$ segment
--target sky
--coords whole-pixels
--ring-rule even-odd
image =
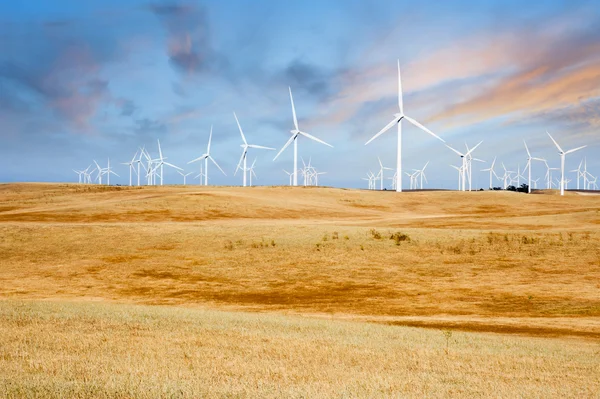
[[[565,150],[587,144],[587,148],[567,156],[567,170],[575,169],[585,156],[589,173],[600,175],[600,9],[594,1],[492,1],[314,0],[298,1],[254,0],[149,2],[133,0],[39,1],[0,2],[0,182],[31,181],[78,181],[73,169],[84,169],[95,160],[104,168],[109,158],[117,176],[110,183],[129,184],[128,162],[142,145],[157,157],[157,139],[168,161],[192,173],[187,182],[200,171],[198,163],[187,164],[205,152],[211,125],[213,129],[211,154],[228,176],[210,166],[209,184],[241,185],[241,174],[233,175],[241,153],[241,138],[232,112],[236,113],[249,143],[280,149],[290,137],[293,124],[288,88],[292,89],[301,129],[331,144],[333,149],[301,137],[298,142],[299,156],[323,172],[319,184],[338,187],[366,187],[363,176],[379,170],[378,156],[386,167],[395,167],[397,136],[394,128],[365,147],[365,142],[387,124],[397,111],[397,61],[401,65],[405,113],[418,120],[458,150],[483,142],[473,155],[489,163],[473,164],[474,186],[488,188],[488,174],[481,172],[497,156],[496,173],[502,174],[502,163],[512,170],[526,166],[525,139],[534,157],[546,158],[551,167],[559,167],[559,154],[545,131],[549,132]],[[458,175],[449,165],[460,165],[460,158],[434,138],[403,121],[403,169],[420,169],[427,162],[427,188],[456,188]],[[250,150],[247,160],[256,162],[256,185],[288,184],[288,177],[281,169],[292,170],[292,146],[273,162],[276,151]],[[165,168],[165,184],[182,184],[182,177],[170,168]],[[533,178],[544,177],[545,165],[533,163]]]

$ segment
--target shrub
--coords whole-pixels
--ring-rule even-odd
[[[396,245],[400,245],[402,241],[403,242],[410,242],[411,240],[409,236],[400,232],[395,232],[397,233],[393,233],[390,237],[391,240],[395,240],[394,241]]]
[[[370,231],[370,235],[371,234],[373,238],[378,240],[382,238],[381,234],[375,229],[373,227]]]
[[[233,242],[229,240],[228,239],[225,243],[224,248],[228,250],[233,250],[234,248]]]
[[[335,230],[332,234],[332,238],[333,240],[337,240],[339,238],[337,230],[336,232]]]

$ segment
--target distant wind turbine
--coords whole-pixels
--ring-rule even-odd
[[[247,153],[249,148],[261,149],[270,150],[276,150],[273,148],[252,144],[248,144],[245,137],[238,119],[234,111],[234,116],[236,120],[243,142],[241,146],[243,150],[238,164],[234,173],[234,175],[236,174],[238,169],[242,169],[243,175],[243,186],[246,187],[247,174],[246,176],[248,170],[247,165]],[[243,167],[241,165],[243,161]]]
[[[561,196],[564,195],[565,185],[565,159],[567,154],[573,153],[586,147],[586,145],[572,149],[567,151],[563,151],[561,147],[559,145],[549,133],[547,132],[548,135],[551,139],[559,151],[560,156],[561,160],[561,168],[560,166],[561,173],[560,188],[561,192]]]
[[[412,124],[429,134],[443,142],[446,142],[444,140],[432,132],[424,126],[412,118],[409,117],[404,114],[403,106],[402,89],[400,68],[399,59],[398,62],[398,100],[399,112],[394,115],[394,119],[379,132],[364,144],[367,145],[375,139],[387,131],[395,125],[397,125],[398,134],[397,155],[396,188],[397,193],[402,191],[402,165],[401,161],[402,149],[402,138],[401,121],[405,119]]]
[[[297,142],[298,136],[301,135],[306,137],[312,140],[328,146],[333,148],[333,146],[305,132],[299,130],[299,128],[292,93],[290,86],[289,91],[293,115],[294,129],[290,131],[292,135],[282,148],[273,159],[274,162],[284,150],[293,142],[294,144],[293,186],[297,186],[297,181],[298,167],[297,160],[298,162]]]
[[[212,135],[213,128],[211,124],[209,139],[206,153],[199,157],[187,163],[190,164],[194,162],[204,160],[204,185],[208,185],[208,160],[210,159],[221,172],[226,176],[226,174],[212,157],[210,154],[210,150]]]

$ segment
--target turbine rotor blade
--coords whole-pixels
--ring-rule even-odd
[[[483,143],[483,141],[480,141],[477,145],[470,149],[465,155],[470,155],[477,147]]]
[[[249,148],[263,149],[270,150],[275,150],[277,149],[269,147],[257,145],[248,145]]]
[[[444,140],[440,137],[415,120],[414,119],[407,116],[404,116],[404,118],[417,127],[436,138],[445,143],[445,140]]]
[[[289,87],[289,89],[291,104],[292,108],[294,125],[296,130],[299,130],[296,112],[292,94],[291,87]]]
[[[183,169],[167,162],[163,162],[163,164],[179,170],[183,171]]]
[[[211,128],[210,131],[208,144],[207,149],[207,154],[210,154],[210,150],[212,135],[213,127],[211,124]]]
[[[240,133],[244,143],[245,144],[247,145],[247,142],[242,130],[241,126],[237,117],[235,113],[235,112],[233,113],[237,123]]]
[[[333,148],[333,146],[305,132],[300,131],[299,133],[308,138]]]
[[[451,147],[448,145],[445,146],[447,147],[451,150],[457,154],[462,157],[466,156],[460,152],[452,147]]]
[[[547,132],[548,135],[551,139],[557,148],[559,149],[560,153],[564,153],[564,152],[557,142],[554,139],[551,135]]]
[[[208,157],[222,173],[226,176],[226,174],[223,170],[211,156],[208,156]]]
[[[568,154],[575,152],[584,148],[588,146],[586,145],[580,147],[570,150],[569,149],[566,153],[565,151],[565,155]]]
[[[367,145],[375,139],[384,133],[388,130],[393,126],[398,123],[399,123],[400,119],[398,118],[396,118],[393,120],[369,140],[364,144]]]
[[[402,92],[401,75],[399,59],[398,60],[397,64],[398,74],[398,100],[399,110],[402,115],[404,114],[403,109],[403,97]]]
[[[282,148],[273,159],[274,162],[279,156],[293,141],[297,136],[299,134],[297,133],[293,135],[292,135]]]

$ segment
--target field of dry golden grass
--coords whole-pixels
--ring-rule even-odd
[[[69,355],[66,366],[59,346],[74,339],[74,353],[81,353],[85,339],[96,340],[95,335],[78,336],[106,317],[105,337],[120,341],[121,360],[129,345],[152,348],[152,357],[171,353],[160,342],[162,325],[169,339],[193,345],[186,333],[201,327],[203,318],[224,319],[221,329],[232,323],[244,331],[243,323],[271,323],[277,334],[287,335],[289,324],[300,323],[308,336],[292,345],[302,334],[272,343],[264,330],[253,331],[255,340],[268,339],[261,347],[277,353],[280,370],[301,380],[269,380],[268,375],[248,371],[227,391],[234,374],[219,374],[218,367],[233,371],[235,362],[254,365],[252,339],[241,344],[238,359],[219,359],[217,368],[203,376],[213,382],[216,396],[362,396],[482,395],[515,382],[516,386],[498,396],[549,396],[591,396],[598,391],[600,323],[600,196],[525,194],[502,192],[377,192],[321,188],[259,187],[110,187],[57,184],[0,184],[0,293],[3,322],[0,365],[0,381],[18,398],[20,390],[46,397],[36,389],[73,389],[73,396],[139,396],[147,388],[158,395],[177,395],[177,372],[185,382],[194,375],[176,355],[171,361],[175,371],[153,370],[147,352],[126,355],[147,365],[140,373],[109,362],[94,364],[95,345],[89,355]],[[501,356],[503,343],[509,342],[504,355],[515,358],[483,361],[475,354],[480,346],[456,346],[452,361],[438,353],[443,330],[473,340],[483,340]],[[355,357],[362,353],[376,363],[359,375],[354,367],[341,367],[319,383],[318,363],[332,356]],[[33,351],[36,342],[44,347],[48,361],[62,363],[61,369],[20,369],[42,360],[20,357],[19,350]],[[423,345],[419,350],[429,368],[411,369],[405,359],[386,360],[385,356],[410,356],[410,336]],[[122,311],[139,322],[150,316],[156,323],[139,339],[130,336]],[[547,379],[564,376],[564,368],[573,367],[578,377],[568,384],[547,384]],[[281,359],[288,344],[298,349],[299,364]],[[56,330],[60,340],[51,344],[53,334],[33,340],[37,328]],[[93,385],[66,386],[71,372]],[[190,384],[181,392],[202,397],[202,384]],[[543,369],[525,369],[546,358],[545,354],[556,354]],[[306,350],[323,332],[326,348]],[[370,329],[374,342],[352,336]],[[471,360],[483,368],[473,375],[468,369]],[[109,384],[106,391],[76,391]],[[19,369],[28,377],[14,385]],[[223,338],[209,348],[217,351],[227,339]],[[395,334],[402,337],[403,347],[394,346]],[[126,378],[130,385],[131,391],[119,391]],[[400,352],[386,354],[386,342]],[[237,341],[244,336],[232,330],[230,338]],[[350,340],[334,343],[336,333]],[[406,379],[416,382],[411,391],[405,385]],[[533,383],[519,386],[516,382],[529,378]],[[14,321],[23,309],[25,322]],[[298,370],[303,361],[314,369]],[[94,367],[107,367],[95,377]],[[185,324],[198,315],[195,327]],[[420,370],[417,378],[406,370]],[[170,305],[148,308],[136,305]],[[343,378],[357,379],[344,385]],[[138,385],[147,377],[150,385]],[[25,342],[17,351],[14,343]]]

